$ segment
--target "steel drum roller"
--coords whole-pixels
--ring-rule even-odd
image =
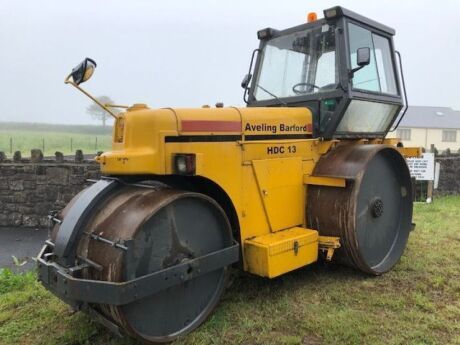
[[[394,147],[381,145],[342,145],[322,157],[315,167],[313,174],[317,176],[333,176],[347,178],[346,188],[338,188],[322,186],[309,186],[307,196],[307,217],[309,226],[319,231],[320,235],[340,237],[342,246],[335,255],[340,262],[368,273],[378,275],[391,269],[400,258],[405,248],[412,225],[412,186],[409,171],[404,159]]]
[[[102,266],[101,272],[91,269],[85,271],[84,278],[114,282],[128,281],[193,259],[232,245],[232,236],[229,223],[224,212],[215,201],[201,194],[180,191],[161,186],[146,187],[130,186],[121,186],[92,211],[85,223],[85,229],[79,243],[77,254]],[[141,340],[152,343],[169,341],[192,330],[202,323],[216,305],[225,287],[227,275],[227,267],[223,267],[129,304],[121,306],[95,304],[90,307],[97,310],[108,319],[124,329],[131,335]],[[129,250],[124,250],[94,238],[97,236],[116,243],[130,243]],[[75,201],[74,199],[61,213],[60,218],[65,218],[66,214]],[[59,224],[53,228],[52,240],[56,238],[59,228]]]

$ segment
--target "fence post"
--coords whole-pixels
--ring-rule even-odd
[[[42,138],[42,150],[44,156],[45,154],[45,138]]]
[[[70,141],[70,152],[73,152],[73,139],[71,136]]]
[[[10,153],[12,156],[13,152],[13,139],[14,138],[10,137]]]
[[[98,139],[96,135],[95,140],[95,150],[97,153],[98,145]]]

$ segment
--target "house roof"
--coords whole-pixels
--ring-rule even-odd
[[[421,128],[460,129],[460,112],[448,107],[413,106],[409,106],[407,111],[399,126],[400,127]]]

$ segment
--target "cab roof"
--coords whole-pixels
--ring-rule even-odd
[[[396,31],[392,28],[371,19],[352,11],[340,6],[336,6],[331,8],[324,10],[324,18],[327,20],[335,19],[339,17],[346,17],[366,25],[374,27],[379,30],[394,36]]]

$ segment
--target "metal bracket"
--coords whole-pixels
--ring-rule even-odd
[[[341,247],[340,241],[339,237],[324,236],[320,236],[319,235],[318,240],[319,249],[323,251],[326,251],[326,261],[331,261],[335,250]]]
[[[94,233],[90,233],[84,232],[82,233],[88,236],[92,239],[96,240],[96,241],[104,243],[116,248],[126,251],[128,250],[128,248],[124,243],[124,241],[116,241],[116,242],[103,237],[100,235]]]
[[[56,217],[56,213],[53,211],[48,215],[48,219],[54,223],[57,224],[61,224],[62,222],[62,220],[61,220]]]
[[[48,261],[46,255],[53,249],[45,245],[37,258],[39,273],[39,279],[47,289],[63,299],[78,302],[94,303],[116,305],[124,305],[141,299],[173,286],[177,285],[236,262],[239,260],[239,244],[235,243],[228,247],[156,272],[124,282],[111,282],[76,278],[69,273],[73,270],[66,268],[53,261]]]

